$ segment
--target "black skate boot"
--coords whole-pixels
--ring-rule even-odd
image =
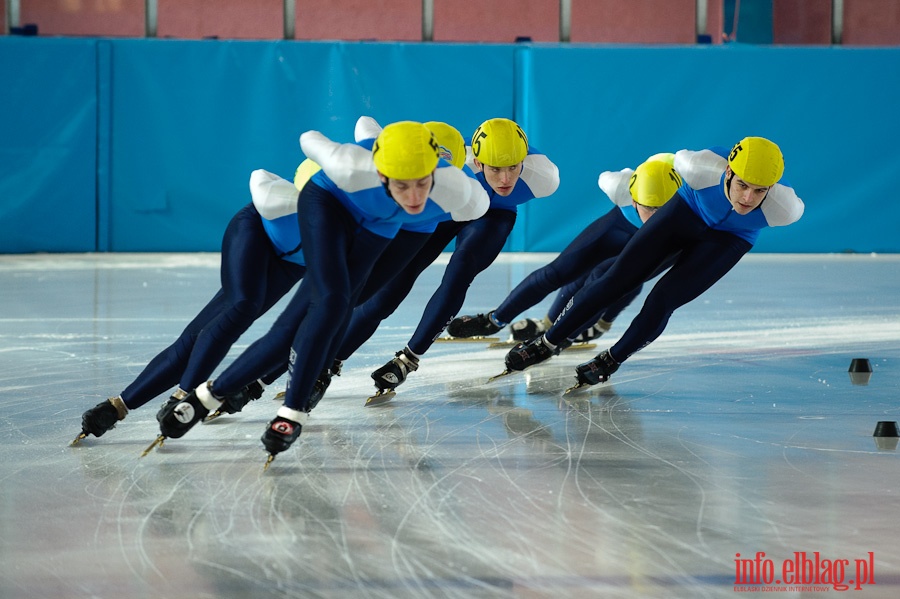
[[[101,437],[104,433],[114,428],[117,422],[124,419],[128,410],[120,396],[116,396],[100,403],[83,413],[82,418],[82,432],[73,442],[74,445],[91,434],[97,437]]]
[[[553,355],[559,355],[563,351],[569,348],[573,345],[573,341],[569,339],[565,339],[557,345]]]
[[[492,318],[493,311],[486,315],[480,314],[473,316],[463,316],[453,319],[448,326],[447,331],[450,336],[460,338],[465,338],[489,336],[501,330],[503,326],[496,324]]]
[[[612,323],[601,319],[595,324],[584,331],[573,340],[575,344],[587,343],[600,337],[605,333],[609,331],[612,325]]]
[[[177,388],[175,391],[161,407],[156,416],[157,420],[160,424],[162,430],[162,421],[164,416],[170,415],[173,411],[189,394],[180,388]],[[167,435],[161,432],[156,438],[141,454],[141,457],[145,457],[156,447],[162,447]]]
[[[314,388],[310,397],[308,409],[312,411],[323,397],[327,389],[330,385],[334,376],[340,376],[342,365],[341,360],[334,360],[332,366],[324,368],[315,383]]]
[[[160,436],[167,438],[179,438],[183,436],[196,424],[205,418],[212,411],[219,409],[222,404],[222,400],[214,396],[209,388],[212,382],[210,381],[200,386],[179,401],[173,396],[162,408],[157,415],[157,419],[160,425]]]
[[[220,407],[206,418],[208,422],[223,414],[232,414],[239,413],[249,402],[260,398],[264,392],[265,386],[261,381],[257,380],[247,385],[237,392],[232,394],[227,394],[222,398],[222,403]]]
[[[511,325],[512,335],[513,340],[522,342],[530,340],[543,334],[549,328],[544,320],[540,320],[531,318],[527,318],[516,322]]]
[[[179,388],[178,388],[166,401],[161,407],[157,414],[157,420],[159,423],[160,414],[165,410],[173,406],[178,403],[186,397],[187,397],[188,393]]]
[[[308,413],[295,410],[282,406],[276,416],[268,425],[260,439],[269,455],[264,467],[264,471],[271,463],[277,454],[287,450],[291,445],[300,436],[302,428],[308,417]]]
[[[608,381],[611,375],[616,372],[620,364],[611,355],[607,349],[596,356],[595,358],[576,367],[576,378],[580,386],[589,385],[593,385]]]
[[[265,383],[261,382],[263,381],[259,379],[251,383],[244,387],[242,391],[244,391],[250,396],[251,400],[255,400],[261,398],[263,394],[266,387]]]
[[[394,358],[386,364],[372,373],[371,376],[375,382],[376,387],[381,391],[391,391],[405,381],[408,374],[417,370],[419,361],[406,347],[404,349],[396,353]]]
[[[505,363],[508,370],[515,371],[520,371],[544,361],[559,353],[559,347],[551,348],[545,343],[543,335],[529,341],[520,343],[510,350],[505,359]]]
[[[302,425],[289,419],[277,416],[269,424],[261,439],[266,450],[272,455],[276,455],[288,449],[291,445],[300,435],[302,429]]]

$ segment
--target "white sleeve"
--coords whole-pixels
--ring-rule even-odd
[[[609,171],[601,173],[598,179],[598,186],[610,199],[617,206],[624,207],[632,205],[632,198],[629,187],[630,180],[635,170],[627,168],[617,172]]]
[[[465,163],[473,172],[477,172],[474,154],[471,146],[466,146],[466,156]]]
[[[306,156],[321,166],[330,179],[339,187],[346,192],[351,193],[365,189],[380,186],[381,182],[373,161],[371,152],[362,147],[355,144],[340,144],[330,140],[318,131],[307,131],[300,136],[300,145],[303,152]]]
[[[381,132],[383,128],[377,123],[374,118],[366,116],[361,116],[358,120],[355,127],[354,136],[355,141],[359,142],[364,140],[376,138]]]
[[[249,184],[252,201],[260,215],[267,220],[273,220],[280,217],[296,213],[297,207],[298,191],[292,183],[276,175],[259,168],[251,173]]]
[[[528,154],[523,161],[523,170],[520,178],[527,184],[536,198],[546,197],[551,195],[558,189],[560,181],[558,168],[545,154]]]
[[[691,188],[702,189],[718,184],[727,165],[727,160],[710,150],[693,151],[687,150],[681,150],[675,153],[674,168]]]
[[[479,182],[456,167],[450,166],[437,168],[434,175],[434,185],[430,194],[429,198],[436,203],[456,221],[467,221],[479,218],[487,212],[490,203],[487,193]]]
[[[762,211],[769,226],[785,226],[793,223],[800,219],[804,211],[805,205],[792,188],[781,184],[777,182],[769,191],[761,206]]]

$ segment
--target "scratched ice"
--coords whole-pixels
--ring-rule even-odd
[[[798,598],[821,592],[782,581],[784,564],[799,552],[847,562],[846,580],[859,576],[853,566],[869,558],[873,570],[853,596],[900,597],[900,554],[897,516],[900,500],[896,442],[871,436],[878,420],[900,421],[900,256],[823,255],[749,256],[714,288],[675,314],[662,338],[624,364],[611,383],[563,397],[561,392],[574,382],[573,367],[595,353],[568,351],[539,367],[486,384],[485,380],[503,369],[503,352],[481,344],[435,344],[394,400],[380,408],[362,407],[374,388],[368,374],[404,346],[443,270],[440,263],[427,271],[406,302],[344,367],[296,445],[263,473],[265,454],[258,437],[276,409],[281,380],[241,414],[222,417],[140,459],[139,455],[158,432],[154,415],[163,398],[133,412],[113,431],[70,448],[84,410],[121,390],[157,351],[172,340],[218,286],[218,255],[136,255],[0,256],[0,284],[3,290],[0,356],[0,597],[22,599],[56,597],[239,598],[732,597],[739,587],[762,592],[764,584],[736,585],[761,551],[778,575],[767,586]],[[548,255],[506,255],[473,283],[463,312],[486,312]],[[875,370],[868,385],[852,385],[847,371],[852,358],[869,358]],[[272,324],[277,308],[248,331],[229,356],[229,361]],[[639,309],[640,300],[626,311],[597,349],[608,347]],[[524,316],[542,316],[549,299]]]

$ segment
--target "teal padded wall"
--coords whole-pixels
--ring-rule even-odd
[[[572,231],[545,226],[562,215],[583,212],[597,217],[611,205],[595,184],[600,171],[633,167],[652,153],[732,145],[742,137],[752,135],[768,137],[780,144],[786,160],[785,178],[791,182],[807,206],[803,218],[796,224],[763,231],[754,251],[777,252],[900,252],[900,204],[894,200],[893,183],[900,172],[900,119],[897,115],[900,81],[900,49],[779,48],[736,45],[719,48],[708,46],[669,49],[613,47],[599,48],[552,47],[534,51],[523,93],[529,100],[524,122],[531,137],[552,153],[561,170],[561,187],[551,202],[529,202],[524,217],[526,246],[529,251],[555,251],[572,237]]]
[[[97,185],[97,61],[96,44],[82,40],[48,39],[35,44],[23,43],[29,40],[0,37],[0,252],[52,251],[57,252],[82,251],[95,248],[97,229],[96,193]]]
[[[900,204],[892,198],[900,158],[900,120],[896,116],[896,98],[900,96],[900,48],[789,48],[733,44],[723,46],[643,47],[548,44],[467,44],[30,38],[0,37],[0,248],[2,252],[67,251],[217,251],[227,220],[248,200],[247,179],[252,168],[265,168],[289,178],[302,157],[296,138],[305,130],[317,129],[337,140],[350,140],[355,119],[365,113],[384,123],[402,119],[449,121],[468,136],[485,117],[508,116],[521,122],[533,144],[560,165],[562,184],[557,195],[525,205],[505,249],[517,251],[557,251],[611,205],[595,185],[600,171],[633,167],[653,152],[731,144],[747,134],[771,137],[784,148],[787,176],[808,206],[800,223],[764,232],[754,252],[900,252]]]
[[[403,44],[351,44],[271,42],[208,42],[127,40],[113,44],[111,232],[109,249],[114,251],[177,250],[190,251],[216,249],[228,218],[249,200],[247,181],[251,170],[262,167],[290,179],[302,158],[298,141],[301,132],[316,128],[335,140],[352,141],[355,122],[362,113],[373,116],[383,124],[398,120],[444,120],[467,132],[474,130],[483,114],[511,115],[513,92],[510,49],[498,49],[477,61],[494,74],[491,91],[473,97],[471,65],[477,54],[471,47]]]

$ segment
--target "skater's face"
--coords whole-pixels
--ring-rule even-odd
[[[389,179],[380,174],[382,182],[386,183],[391,196],[394,200],[403,210],[409,214],[418,214],[422,213],[426,205],[427,200],[433,185],[433,172],[426,177],[419,179]]]
[[[741,179],[731,171],[730,167],[726,167],[726,181],[729,181],[727,191],[728,198],[736,212],[741,215],[745,215],[758,207],[766,197],[770,187],[753,185]]]
[[[521,174],[523,163],[521,162],[513,166],[501,167],[495,167],[483,164],[475,160],[476,167],[480,168],[484,174],[486,183],[500,196],[508,196],[513,190]]]
[[[657,213],[658,207],[648,207],[633,201],[633,204],[637,211],[638,215],[642,222],[646,223],[653,214]]]

